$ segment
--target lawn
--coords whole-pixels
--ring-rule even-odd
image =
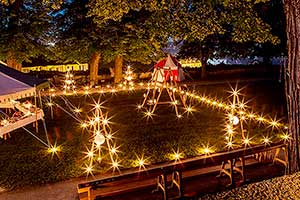
[[[194,100],[193,105],[196,111],[179,119],[175,115],[173,108],[168,105],[159,105],[152,120],[145,118],[143,112],[138,110],[136,105],[142,101],[144,90],[129,92],[121,92],[114,94],[94,94],[90,96],[79,95],[65,97],[74,105],[81,108],[83,112],[79,118],[86,120],[94,100],[101,99],[110,119],[111,127],[115,137],[121,168],[133,167],[137,157],[147,158],[147,163],[151,164],[171,160],[170,155],[176,152],[180,152],[183,158],[191,157],[202,154],[205,146],[214,151],[220,151],[227,150],[224,137],[225,131],[226,115],[223,111]],[[9,140],[1,141],[0,150],[0,183],[2,187],[13,188],[44,183],[54,182],[80,176],[85,176],[83,168],[86,162],[85,155],[90,139],[90,134],[80,126],[78,122],[58,108],[54,108],[54,119],[50,120],[50,108],[45,108],[48,133],[51,142],[61,146],[61,151],[54,155],[49,154],[46,149],[36,140],[21,129],[13,132]],[[244,88],[242,92],[246,100],[250,100],[248,104],[250,110],[260,113],[268,114],[272,117],[276,116],[284,121],[286,116],[284,95],[282,85],[276,82],[265,81],[245,84],[239,84],[239,88]],[[269,135],[273,141],[278,140],[278,131],[262,124],[253,121],[243,124],[253,145],[262,143],[263,136]],[[196,85],[188,87],[199,95],[205,94],[215,99],[222,99],[223,102],[227,102],[230,88],[229,84],[201,86]],[[95,166],[95,173],[103,173],[111,170],[108,156],[104,156],[103,161]],[[66,108],[63,100],[59,97],[55,97],[53,101]],[[235,138],[236,145],[241,142],[238,134]],[[44,137],[40,127],[40,136]],[[242,148],[243,144],[235,147]]]

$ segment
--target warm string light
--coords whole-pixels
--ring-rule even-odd
[[[103,108],[102,104],[99,99],[98,101],[94,101],[92,112],[92,117],[89,118],[88,123],[84,122],[80,125],[87,130],[91,135],[91,142],[86,154],[88,165],[85,169],[85,172],[89,175],[93,169],[93,167],[97,167],[95,162],[101,163],[103,159],[104,153],[108,154],[110,159],[113,171],[119,170],[119,161],[117,161],[119,149],[116,145],[114,141],[113,133],[111,133],[111,128],[109,127],[110,121],[107,115],[103,112]]]
[[[185,96],[199,101],[209,106],[226,111],[229,114],[227,119],[231,122],[226,125],[226,132],[225,136],[226,140],[226,148],[231,149],[235,146],[238,142],[236,139],[233,143],[233,135],[237,134],[234,126],[237,126],[241,122],[246,120],[250,120],[269,125],[270,127],[278,129],[281,128],[288,129],[285,125],[276,120],[277,119],[270,120],[265,117],[261,115],[257,115],[246,110],[247,106],[243,101],[239,102],[237,100],[236,104],[227,104],[205,96],[200,96],[180,89],[173,86],[168,89],[174,93],[179,93]],[[84,169],[87,174],[91,174],[94,169],[95,165],[94,160],[101,162],[103,156],[99,153],[100,149],[103,144],[108,145],[107,149],[110,155],[110,156],[118,153],[118,149],[112,141],[109,141],[113,138],[111,132],[110,134],[108,130],[105,134],[104,132],[99,130],[94,132],[94,141],[91,143],[95,143],[94,147],[90,149],[87,153],[87,158],[94,161]],[[108,126],[110,122],[104,115],[97,117],[96,111],[102,108],[101,104],[97,103],[94,106],[94,113],[93,118],[88,123],[84,122],[80,125],[84,128],[90,129],[100,123],[102,124],[102,127]],[[111,158],[111,163],[113,171],[119,170],[120,165],[120,161],[117,161],[117,157]],[[100,90],[102,93],[107,92],[116,93],[114,92],[122,91],[109,85],[106,86],[106,90],[102,89]],[[183,154],[177,151],[171,155],[171,159],[179,162],[182,157],[183,159]],[[208,155],[214,152],[210,147],[205,147],[200,150],[201,154]],[[241,142],[245,147],[249,147],[252,143],[251,138],[245,137]],[[141,158],[136,160],[140,169],[145,167],[146,163],[145,159]],[[100,144],[100,143],[95,142],[95,137],[102,134],[104,137],[104,142]],[[272,142],[270,137],[265,137],[261,140],[263,144],[268,145]],[[194,107],[188,106],[185,108],[185,112],[188,113],[195,111]],[[150,111],[146,111],[144,116],[151,118],[153,117],[153,113]],[[290,136],[288,134],[284,134],[280,137],[285,141],[289,140]],[[173,106],[177,105],[179,101],[175,100],[171,102]],[[240,92],[232,92],[232,96],[237,96]],[[137,105],[138,109],[142,109],[142,105]],[[140,86],[145,86],[145,83],[139,83]],[[152,83],[149,85],[146,87],[153,87]],[[179,118],[183,117],[179,114],[176,116]],[[164,85],[163,88],[168,88],[168,85]],[[154,103],[158,100],[154,99],[152,103]],[[234,115],[230,114],[233,109]],[[123,86],[118,86],[124,90]],[[99,141],[99,138],[96,140]],[[76,108],[74,111],[76,112]]]
[[[173,149],[173,153],[169,155],[169,157],[170,159],[176,161],[174,162],[180,161],[181,158],[183,158],[183,153],[179,151],[179,149],[176,150],[178,151],[174,151]]]
[[[200,148],[198,148],[197,152],[201,155],[209,156],[212,152],[213,154],[215,150],[214,151],[213,147],[209,147],[209,145],[205,146],[204,146]]]
[[[208,97],[209,96],[203,96],[197,95],[193,93],[176,88],[174,90],[174,86],[164,85],[163,86],[164,88],[168,88],[173,91],[171,92],[176,92],[189,97],[197,100],[210,106],[216,107],[220,109],[228,110],[233,108],[232,107],[236,109],[244,109],[247,107],[245,103],[241,102],[238,106],[233,105],[229,105],[225,103],[216,100]],[[271,119],[270,120],[262,116],[256,115],[254,113],[243,111],[244,113],[242,117],[240,117],[244,120],[248,119],[252,120],[256,120],[258,122],[268,124],[272,127],[275,128],[286,128],[286,126],[278,121]],[[106,85],[106,90],[102,89],[101,88],[100,93],[115,93],[122,90],[115,88],[110,85]],[[150,83],[146,84],[142,82],[138,83],[137,85],[141,87],[138,89],[144,89],[145,84],[148,90],[150,90],[156,84]],[[231,92],[231,96],[236,96],[240,95],[240,90],[234,89]],[[51,88],[49,91],[51,95],[55,96],[55,89]],[[89,89],[89,87],[84,87],[84,93],[90,94]],[[137,105],[138,109],[140,109],[144,106],[141,105]],[[190,109],[186,107],[186,112],[188,113]],[[177,104],[178,103],[173,101],[173,105]],[[127,88],[123,90],[128,90]]]
[[[63,89],[63,94],[67,94],[65,95],[72,94],[77,94],[76,87],[75,83],[74,76],[71,72],[70,69],[68,69],[65,75],[65,78],[63,87],[64,91]]]
[[[135,168],[137,166],[139,167],[139,171],[144,170],[146,170],[146,165],[150,164],[148,163],[148,159],[143,157],[145,156],[144,155],[140,156],[140,157],[136,155],[137,158],[134,163]]]
[[[262,116],[256,115],[254,113],[248,112],[244,109],[248,108],[244,102],[241,102],[237,107],[236,105],[232,106],[232,104],[230,105],[227,104],[208,97],[209,96],[202,96],[196,95],[192,93],[184,91],[180,91],[180,93],[186,95],[191,98],[193,98],[199,101],[200,102],[204,103],[209,106],[218,107],[216,108],[227,110],[232,109],[233,106],[235,110],[240,110],[240,112],[243,112],[238,114],[243,114],[243,118],[244,120],[249,119],[255,120],[258,122],[259,122],[272,125],[275,128],[279,128],[284,127],[286,126],[278,121],[272,119],[268,120],[268,119]],[[239,94],[240,91],[234,91],[233,90],[232,95],[236,94],[235,95]]]
[[[60,153],[61,149],[61,146],[57,146],[55,143],[54,145],[50,145],[47,150],[47,152],[53,156],[53,155],[57,155],[59,151]]]
[[[118,86],[124,90],[128,90],[130,91],[135,89],[133,79],[133,71],[131,66],[127,66],[127,67],[124,73],[124,80],[122,84],[118,84],[120,85]]]

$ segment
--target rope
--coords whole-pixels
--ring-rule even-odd
[[[28,132],[28,133],[34,137],[43,144],[50,148],[51,147],[42,140],[30,131],[24,127],[21,128],[23,129]]]

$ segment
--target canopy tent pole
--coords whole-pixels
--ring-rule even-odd
[[[34,85],[35,90],[34,97],[35,111],[36,119],[35,123],[36,133],[38,133],[38,126],[37,111],[37,94],[36,85]]]
[[[52,103],[52,99],[51,94],[49,97],[50,109],[51,120],[55,119],[54,118],[53,108]]]
[[[45,120],[46,119],[42,118],[42,121],[45,134],[48,145],[52,145],[51,144],[49,140],[47,129]],[[43,107],[41,95],[40,91],[38,91],[39,103],[40,103],[40,107],[43,111]]]

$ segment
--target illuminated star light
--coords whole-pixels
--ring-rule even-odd
[[[227,148],[229,149],[233,149],[233,145],[234,145],[232,141],[228,141],[226,145]]]
[[[112,161],[111,165],[112,165],[111,167],[113,170],[114,173],[116,170],[120,171],[119,166],[120,168],[120,161]]]
[[[229,96],[233,96],[237,97],[242,94],[239,93],[243,90],[243,88],[239,89],[237,88],[237,84],[235,88],[231,87],[231,91],[228,92],[232,94]]]
[[[245,147],[250,146],[251,142],[251,139],[247,138],[243,139],[242,141],[245,146]]]
[[[84,122],[84,123],[81,124],[82,129],[83,128],[85,128],[89,125],[88,124]]]
[[[87,176],[91,174],[93,176],[94,167],[91,165],[86,165],[86,167],[83,167],[84,171],[87,175]]]
[[[107,112],[102,120],[103,125],[107,125],[112,123],[111,122],[110,120],[114,117],[112,116],[113,117],[108,117],[108,116]]]
[[[79,108],[77,108],[73,110],[77,113],[80,113],[82,110]]]
[[[117,150],[121,147],[120,146],[116,147],[115,145],[111,147],[110,152],[113,154],[115,154],[119,152],[119,150]]]
[[[190,106],[186,107],[185,111],[186,110],[185,112],[189,113],[187,114],[194,112],[195,110],[193,107]]]
[[[183,154],[178,151],[180,150],[175,151],[177,152],[173,151],[173,154],[170,155],[171,160],[175,160],[175,162],[180,161],[181,158],[183,158]]]
[[[47,152],[53,156],[55,153],[57,155],[60,150],[61,152],[61,147],[56,145],[56,144],[52,145],[47,149]]]
[[[280,121],[275,119],[277,118],[274,119],[269,121],[269,123],[272,128],[272,129],[276,128],[280,128],[278,127],[282,125],[278,122]]]
[[[144,112],[144,118],[145,116],[148,120],[149,118],[153,119],[153,115],[154,115],[151,111],[148,111]]]
[[[267,137],[263,137],[263,142],[265,145],[269,145],[272,141],[271,142],[271,138]]]
[[[201,154],[208,155],[214,152],[213,148],[211,147],[208,146],[210,145],[205,145],[207,146],[204,146],[197,151]]]
[[[285,141],[287,141],[291,139],[290,135],[288,133],[284,133],[286,134],[281,135],[281,138]]]
[[[146,166],[144,165],[148,165],[147,159],[144,158],[144,155],[140,156],[142,157],[137,156],[136,165],[139,166],[139,171],[143,169],[146,170]]]

